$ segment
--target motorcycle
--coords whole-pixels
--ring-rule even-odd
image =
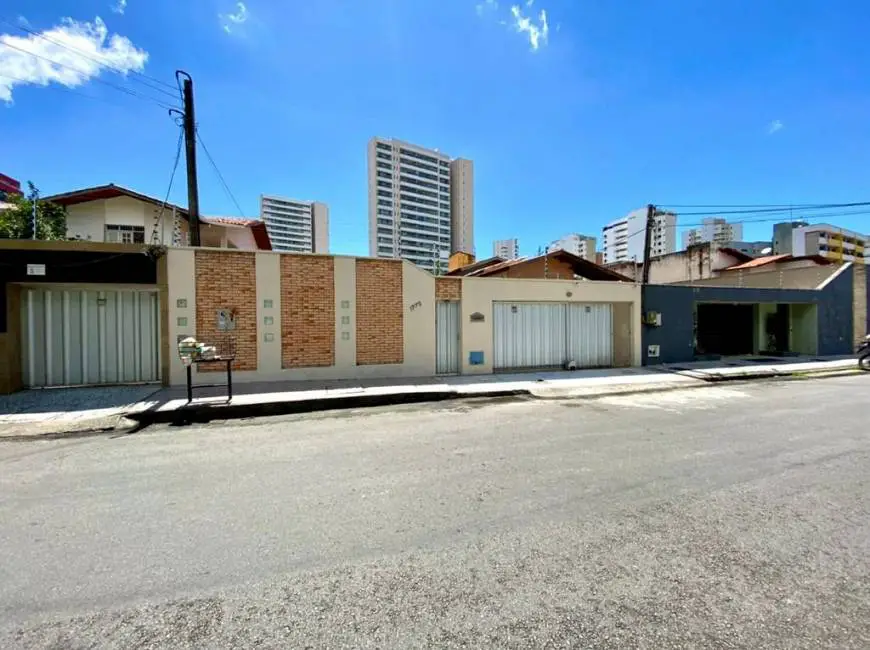
[[[858,360],[858,367],[864,370],[870,371],[870,335],[867,335],[863,343],[857,348]]]

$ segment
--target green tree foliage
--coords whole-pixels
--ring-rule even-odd
[[[0,208],[0,238],[15,239],[32,239],[32,217],[33,201],[37,201],[37,239],[44,240],[59,240],[66,239],[66,212],[63,207],[44,201],[38,201],[38,191],[32,182],[28,182],[28,196],[8,196],[4,202],[11,204],[10,208]]]

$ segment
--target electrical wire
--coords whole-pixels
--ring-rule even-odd
[[[234,204],[241,218],[246,218],[238,202],[230,189],[218,167],[207,148],[200,134],[198,129],[196,129],[196,137],[204,152],[207,158],[216,172],[225,192]]]
[[[16,24],[6,19],[0,19],[1,22],[25,32],[33,36],[40,38],[57,46],[76,53],[81,56],[101,66],[109,68],[119,73],[126,75],[128,72],[110,63],[104,59],[97,59],[92,55],[70,45],[62,43],[51,38],[42,33],[35,31],[24,25]],[[173,89],[171,84],[132,69],[129,73],[145,86],[166,94],[172,98],[175,94],[168,91],[145,82],[145,80],[149,80],[166,87],[166,88]]]
[[[172,106],[150,96],[141,94],[133,90],[113,83],[93,75],[92,80],[110,87],[129,95],[140,99],[149,100],[162,107],[168,109],[179,108],[176,106]],[[10,48],[46,61],[54,65],[71,70],[88,78],[88,73],[72,66],[58,62],[48,57],[27,50],[3,41],[0,45]]]
[[[712,212],[705,211],[701,212],[680,212],[679,214],[683,216],[716,216],[730,214],[749,214],[798,212],[808,210],[835,208],[858,207],[870,206],[870,202],[855,202],[851,203],[810,204],[799,206],[781,206],[765,208],[716,211]]]
[[[848,216],[870,215],[870,210],[852,210],[848,211],[839,211],[815,213],[810,217],[815,219]],[[781,221],[781,216],[763,217],[755,219],[740,219],[728,221],[728,225],[735,224],[768,223]],[[707,224],[703,222],[680,224],[664,224],[657,227],[660,229],[701,227]],[[628,235],[627,239],[631,239],[640,234],[645,233],[646,227],[645,226]],[[857,206],[868,206],[870,203],[857,203],[853,204],[827,204],[830,205]],[[809,218],[811,215],[802,215]]]
[[[151,238],[152,244],[156,244],[163,218],[172,188],[175,176],[180,160],[183,142],[183,127],[179,124],[179,134],[175,156],[167,188],[159,214],[155,220]]]

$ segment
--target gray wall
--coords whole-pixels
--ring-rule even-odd
[[[649,285],[644,288],[644,312],[659,312],[662,316],[662,327],[642,326],[642,356],[644,365],[663,363],[684,363],[694,360],[693,323],[694,303],[701,302],[761,303],[801,303],[818,305],[818,355],[853,354],[853,274],[846,272],[836,277],[822,290],[746,288],[720,287],[711,286],[701,287],[666,285]],[[651,359],[647,357],[648,345],[660,345],[660,357]]]
[[[865,268],[866,280],[866,298],[867,310],[866,323],[865,334],[870,334],[870,263],[868,263]]]

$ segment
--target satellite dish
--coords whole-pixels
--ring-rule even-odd
[[[764,255],[768,255],[772,252],[772,248],[771,247],[767,247],[763,249],[762,248],[761,254]]]

